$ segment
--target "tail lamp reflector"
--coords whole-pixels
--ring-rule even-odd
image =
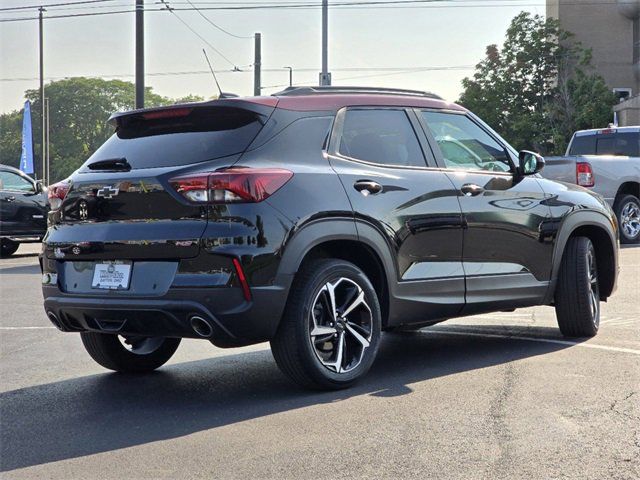
[[[237,258],[235,258],[232,260],[241,286],[243,291],[243,295],[246,301],[251,301],[251,294],[249,286],[243,269],[241,264]]]
[[[581,186],[586,187],[593,187],[595,184],[595,180],[593,174],[592,168],[590,164],[586,162],[577,162],[576,165],[576,183]]]
[[[216,172],[183,176],[171,179],[170,183],[175,190],[191,202],[220,204],[233,203],[256,203],[265,200],[279,189],[292,178],[293,173],[285,169],[267,168],[240,168],[236,167]]]

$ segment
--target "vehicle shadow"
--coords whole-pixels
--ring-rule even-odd
[[[391,397],[412,394],[411,384],[571,348],[567,345],[521,341],[515,339],[455,336],[438,333],[384,335],[376,364],[364,380],[353,388],[336,392],[310,392],[299,389],[280,373],[268,351],[234,354],[218,358],[169,365],[152,374],[134,377],[109,372],[0,393],[0,415],[2,422],[0,437],[0,472],[180,437],[214,428],[312,405],[336,402],[363,395]],[[529,327],[520,331],[536,335],[537,328]],[[547,328],[540,332],[548,337]]]
[[[0,274],[5,275],[30,274],[40,274],[40,269],[39,265],[28,265],[14,266],[5,268],[1,268],[3,264],[0,264]]]

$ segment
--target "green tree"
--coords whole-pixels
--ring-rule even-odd
[[[557,20],[522,12],[513,19],[508,29],[502,49],[495,45],[488,45],[485,58],[477,65],[473,78],[465,78],[462,82],[464,89],[459,102],[483,118],[518,149],[529,148],[548,154],[563,154],[568,141],[574,130],[605,126],[612,118],[612,108],[616,98],[599,75],[590,72],[590,51],[572,40],[572,34],[561,29]]]
[[[65,178],[76,169],[113,133],[113,128],[105,122],[113,112],[133,109],[135,102],[135,85],[130,82],[78,77],[48,83],[46,87],[46,96],[49,100],[50,116],[50,142],[51,176],[52,182]],[[0,162],[18,167],[21,149],[22,120],[23,110],[0,115]],[[32,102],[32,111],[35,165],[39,174],[42,163],[41,156],[40,94],[39,90],[27,90],[24,96]],[[173,104],[174,100],[155,94],[149,86],[145,92],[145,105],[150,107]],[[203,98],[190,95],[183,100],[198,101]]]

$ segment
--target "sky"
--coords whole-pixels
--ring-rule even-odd
[[[545,15],[544,0],[433,0],[429,2],[378,6],[334,7],[329,10],[329,68],[335,85],[354,85],[407,88],[432,91],[454,102],[461,92],[461,79],[473,74],[473,68],[483,57],[487,44],[502,43],[509,21],[522,10]],[[253,38],[236,38],[214,27],[196,11],[163,11],[145,12],[146,84],[159,94],[174,98],[195,94],[210,98],[216,91],[202,52],[206,48],[224,91],[249,96],[253,91]],[[129,10],[136,0],[111,0],[80,5],[52,7],[45,12],[44,31],[45,80],[76,76],[94,76],[134,81],[134,13],[66,18],[45,18],[52,15]],[[283,66],[293,66],[294,84],[317,84],[321,58],[321,10],[317,8],[279,9],[200,10],[208,19],[234,35],[252,37],[254,32],[262,33],[263,94],[272,94],[288,84],[288,72]],[[25,90],[38,88],[38,20],[0,22],[0,113],[22,108]],[[307,3],[311,0],[190,0],[199,8],[227,5]],[[37,17],[37,9],[7,11],[2,8],[39,4],[39,0],[0,0],[0,19]],[[191,8],[187,0],[168,0],[173,8]],[[160,8],[160,0],[145,0],[145,8]],[[40,0],[42,4],[66,3],[79,0]],[[355,2],[364,0],[330,0],[330,3]],[[237,66],[241,72],[231,72]]]

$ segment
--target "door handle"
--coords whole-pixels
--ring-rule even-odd
[[[466,196],[476,196],[484,192],[484,188],[478,185],[474,184],[464,184],[460,189],[462,193]]]
[[[367,180],[360,180],[354,183],[354,188],[363,195],[367,196],[371,194],[377,194],[383,191],[383,187],[378,183],[373,181]]]

